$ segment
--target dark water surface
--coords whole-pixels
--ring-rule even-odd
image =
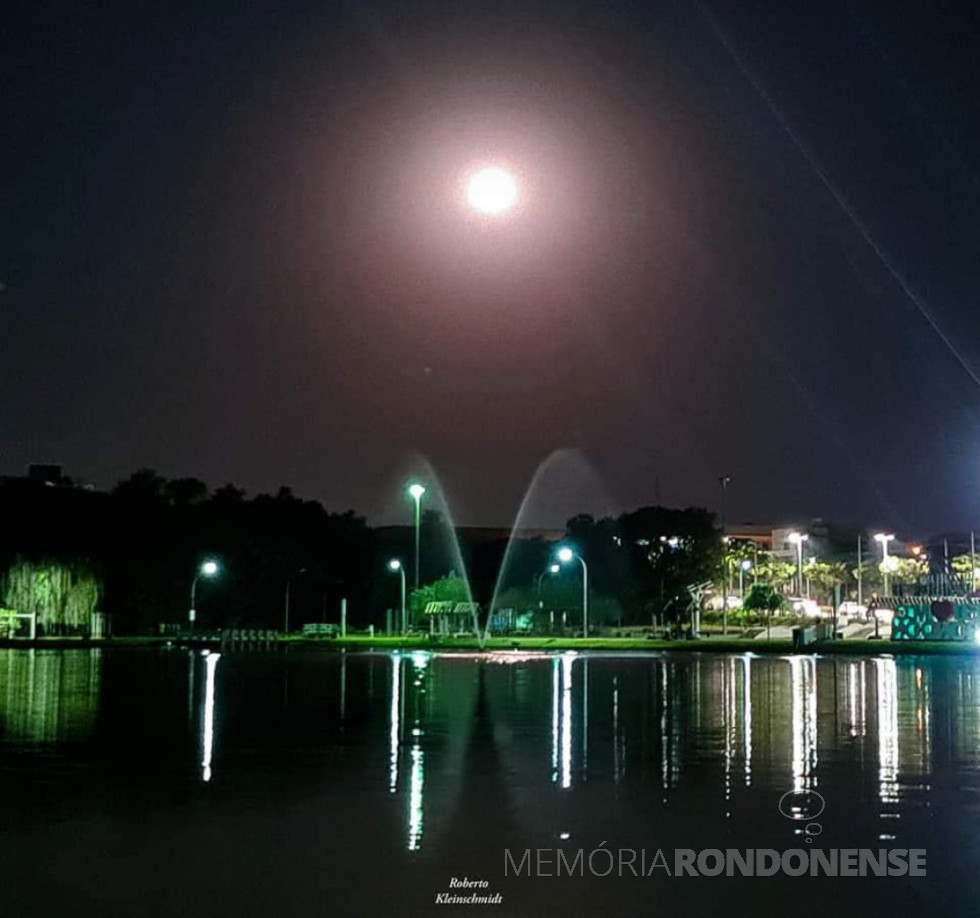
[[[199,916],[444,915],[977,914],[980,910],[980,662],[971,658],[775,658],[717,655],[458,655],[256,651],[213,653],[113,649],[85,651],[0,650],[0,916]],[[668,876],[662,868],[640,878],[618,864],[620,849],[633,849],[637,873],[661,850],[673,874],[675,849],[927,849],[927,877]],[[618,860],[612,875],[555,876],[557,847],[573,859],[604,844]],[[480,895],[502,894],[501,905],[436,905],[435,896],[463,877],[488,882]],[[788,792],[820,794],[826,809],[809,819],[792,820],[779,811]],[[543,850],[530,875],[505,876],[505,850],[519,863],[526,849]],[[591,863],[602,874],[609,860],[600,856]]]

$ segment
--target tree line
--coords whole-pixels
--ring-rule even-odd
[[[199,579],[195,601],[198,628],[284,627],[287,603],[292,629],[308,622],[337,622],[341,600],[346,599],[351,626],[384,625],[387,610],[398,610],[400,584],[386,563],[397,556],[411,573],[415,541],[411,525],[371,528],[355,511],[330,512],[317,501],[298,498],[289,488],[252,496],[230,484],[213,490],[194,478],[167,479],[150,469],[140,469],[107,492],[10,478],[0,482],[0,605],[23,612],[38,611],[44,632],[70,631],[95,610],[109,614],[115,634],[154,633],[163,624],[186,624],[192,579],[203,561],[212,557],[221,565],[216,577]],[[788,596],[799,590],[797,565],[746,542],[723,544],[715,515],[705,508],[644,507],[613,518],[571,517],[565,528],[566,541],[586,560],[589,572],[591,621],[596,625],[683,621],[689,613],[692,586],[708,584],[718,593],[726,579],[730,596],[761,582]],[[409,607],[417,617],[427,601],[470,595],[486,611],[496,608],[565,610],[576,622],[582,606],[581,569],[573,562],[552,573],[556,544],[540,539],[475,538],[465,530],[454,532],[438,512],[428,510],[421,517],[420,592],[409,591]],[[841,546],[824,546],[823,559],[803,566],[813,597],[828,603],[838,586],[845,597],[853,593],[858,567]],[[913,583],[930,570],[924,559],[895,558],[889,573],[893,583]],[[881,589],[884,574],[878,561],[866,560],[861,570],[866,593]],[[972,561],[959,555],[952,560],[956,572]],[[461,585],[465,573],[470,593]]]

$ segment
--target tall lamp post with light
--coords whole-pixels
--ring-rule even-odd
[[[418,482],[410,484],[408,492],[415,502],[414,513],[414,589],[418,590],[420,582],[420,505],[422,496],[426,493],[425,487]]]
[[[548,565],[548,567],[539,574],[536,581],[538,597],[540,598],[543,579],[549,575],[556,575],[560,570],[560,565],[555,563]]]
[[[581,556],[570,548],[566,546],[558,550],[557,557],[558,561],[563,564],[571,562],[573,559],[578,560],[582,567],[583,579],[583,637],[588,637],[588,571],[587,564]]]
[[[392,572],[396,572],[400,574],[400,601],[401,623],[401,634],[404,635],[407,629],[406,612],[406,579],[404,566],[399,559],[391,559],[388,563],[388,569]]]
[[[191,631],[194,629],[196,618],[196,589],[198,581],[200,577],[211,578],[215,577],[219,571],[219,566],[217,562],[211,559],[207,559],[198,568],[192,581],[190,593],[190,606],[188,614],[188,620]]]
[[[788,541],[796,546],[797,560],[797,570],[798,574],[797,583],[797,596],[803,596],[803,544],[809,540],[809,535],[796,532],[791,532],[788,537]]]
[[[544,602],[541,597],[542,582],[545,576],[559,574],[561,567],[556,563],[552,563],[543,571],[538,575],[536,583],[537,587],[538,605],[539,611],[543,612]],[[551,609],[550,618],[549,630],[553,630],[554,622],[554,609]]]
[[[884,596],[890,596],[890,558],[888,548],[889,543],[895,539],[895,535],[890,533],[879,533],[874,536],[875,541],[880,543],[882,550],[882,568],[884,583]]]
[[[739,589],[741,598],[744,600],[745,596],[744,583],[744,576],[752,567],[752,562],[748,559],[742,559],[739,564]]]
[[[725,533],[727,526],[727,512],[726,507],[728,486],[731,481],[731,476],[723,475],[718,478],[721,491],[722,566],[722,611],[723,635],[727,635],[728,621],[728,582],[730,574],[728,552],[729,540]]]

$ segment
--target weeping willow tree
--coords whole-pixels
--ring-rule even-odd
[[[90,630],[92,617],[100,597],[100,583],[88,566],[80,562],[70,563],[50,561],[33,562],[18,558],[0,582],[4,605],[23,613],[37,612],[39,628],[45,633],[86,632]]]

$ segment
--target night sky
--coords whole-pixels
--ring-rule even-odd
[[[980,140],[977,6],[934,3],[595,2],[196,3],[37,2],[17,4],[0,37],[3,211],[0,257],[0,473],[20,474],[29,462],[60,462],[69,474],[107,487],[140,466],[259,491],[286,485],[337,510],[353,507],[377,523],[408,517],[400,486],[425,456],[440,474],[459,523],[509,524],[536,468],[554,449],[573,449],[549,465],[525,522],[562,525],[566,510],[719,503],[718,475],[730,474],[729,518],[768,524],[820,516],[920,534],[980,524]],[[461,203],[466,170],[491,162],[511,167],[521,180],[521,209],[503,220],[479,218]]]

